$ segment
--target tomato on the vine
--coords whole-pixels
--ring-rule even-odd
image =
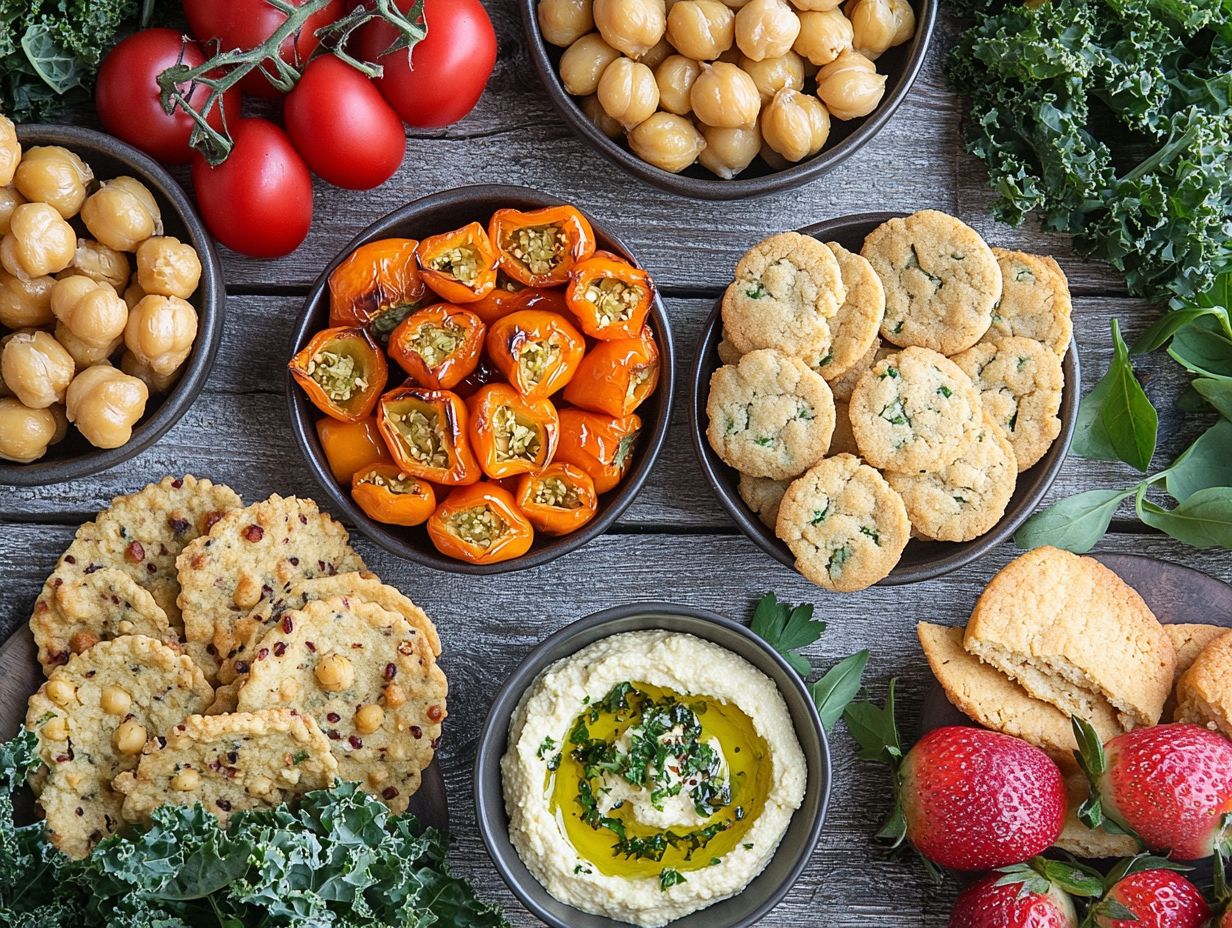
[[[496,60],[497,44],[493,26],[480,0],[426,0],[424,9],[427,37],[414,46],[409,56],[403,51],[382,55],[398,37],[397,29],[386,21],[374,20],[358,32],[358,51],[363,59],[380,63],[385,73],[375,81],[381,92],[408,125],[421,128],[442,127],[459,121],[475,106],[483,92]],[[413,0],[397,0],[397,6],[404,11],[411,7]]]
[[[118,43],[105,57],[99,69],[95,89],[96,108],[107,132],[131,144],[164,163],[183,164],[191,160],[192,152],[188,143],[194,123],[188,114],[178,109],[171,116],[164,111],[157,79],[159,73],[180,62],[194,68],[206,60],[201,48],[194,42],[186,42],[177,31],[165,28],[152,28],[136,32]],[[234,87],[223,96],[222,103],[230,119],[239,117],[241,104],[240,91]],[[207,87],[196,85],[187,98],[196,110],[203,105],[208,94]],[[216,105],[208,117],[209,124],[216,128],[223,126],[222,113]]]
[[[309,170],[283,130],[267,119],[243,118],[228,122],[234,145],[227,159],[219,165],[212,167],[200,153],[193,160],[192,175],[199,212],[210,231],[221,243],[234,250],[253,257],[266,258],[278,257],[292,252],[306,238],[312,218],[312,182]]]
[[[296,86],[286,98],[283,113],[287,132],[312,171],[330,184],[351,189],[369,189],[386,181],[400,166],[405,149],[405,136],[402,121],[367,77],[335,56],[324,56],[311,61]]]

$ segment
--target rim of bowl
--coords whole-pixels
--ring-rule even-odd
[[[64,459],[46,458],[27,464],[0,462],[0,484],[27,487],[51,485],[99,473],[131,459],[151,446],[176,424],[203,389],[220,347],[225,312],[226,296],[221,265],[213,242],[184,190],[161,165],[133,146],[104,133],[75,126],[32,124],[17,127],[17,136],[24,144],[62,145],[90,161],[90,153],[121,162],[156,194],[161,207],[171,206],[201,260],[202,272],[197,298],[191,301],[198,314],[198,335],[178,381],[150,416],[137,425],[128,443],[113,449],[96,449]]]
[[[539,30],[536,11],[538,0],[519,0],[525,36],[531,59],[552,102],[574,132],[610,161],[656,187],[676,194],[704,200],[730,200],[759,197],[804,185],[835,168],[870,141],[887,123],[906,97],[922,69],[935,30],[938,0],[916,0],[916,32],[903,51],[905,56],[898,80],[873,113],[864,118],[848,136],[804,162],[758,177],[727,180],[716,177],[693,177],[669,172],[649,164],[599,130],[583,113],[575,98],[566,91],[550,58],[547,45]]]
[[[811,787],[820,791],[817,810],[802,843],[790,847],[782,840],[766,869],[784,851],[797,855],[786,875],[751,913],[733,922],[716,921],[715,912],[727,899],[670,923],[700,926],[703,921],[711,928],[744,928],[760,920],[789,893],[810,861],[828,813],[833,774],[829,744],[815,704],[803,680],[780,655],[743,624],[707,609],[657,601],[640,601],[606,609],[578,619],[536,644],[501,685],[490,707],[480,733],[473,773],[476,820],[484,846],[497,870],[516,897],[532,914],[553,928],[576,928],[546,910],[542,896],[561,906],[526,868],[509,835],[499,763],[507,748],[509,721],[527,691],[548,667],[596,641],[627,631],[660,629],[691,634],[725,648],[748,662],[748,653],[758,653],[776,670],[775,674],[756,668],[771,678],[787,703],[784,680],[808,720],[808,734],[815,736],[818,768],[808,767],[805,797]],[[717,626],[731,634],[749,650],[743,653],[706,635]],[[597,919],[616,928],[627,923],[569,908],[583,918]],[[793,716],[793,729],[799,741],[804,742],[803,727]],[[685,629],[666,629],[663,622],[679,621]],[[747,892],[766,873],[763,869],[741,893]],[[576,639],[584,640],[553,656]],[[610,626],[636,625],[608,631]],[[808,746],[801,746],[808,764]]]
[[[660,381],[655,394],[646,404],[655,403],[653,418],[643,415],[643,433],[637,459],[631,470],[592,521],[569,535],[554,537],[536,533],[536,543],[526,555],[494,564],[472,564],[446,557],[435,550],[426,536],[418,543],[371,519],[358,507],[329,471],[315,427],[315,410],[287,371],[285,375],[292,430],[301,452],[314,478],[329,498],[367,536],[390,553],[440,571],[472,575],[491,575],[528,569],[546,564],[587,544],[607,531],[632,503],[647,480],[665,442],[675,388],[675,351],[668,314],[657,286],[648,322],[653,327],[660,356]],[[479,185],[449,189],[421,197],[378,218],[352,238],[321,272],[307,297],[293,332],[288,357],[292,357],[322,325],[314,320],[328,312],[328,279],[333,270],[361,244],[398,234],[397,228],[415,224],[423,214],[439,209],[472,209],[478,213],[510,206],[531,209],[565,204],[569,201],[528,187],[513,185]],[[623,241],[583,210],[599,238],[607,241],[615,251],[639,267],[643,266]]]
[[[899,563],[888,576],[877,582],[876,586],[894,586],[934,579],[977,561],[1001,543],[1007,541],[1035,511],[1051,487],[1067,459],[1076,424],[1081,383],[1081,373],[1077,339],[1073,336],[1062,363],[1065,381],[1060,411],[1061,431],[1044,457],[1022,475],[1003,517],[985,534],[966,542],[943,542],[912,539],[907,546],[926,544],[940,552],[915,564]],[[714,351],[721,337],[721,296],[703,326],[688,380],[693,394],[688,405],[689,425],[695,454],[709,485],[724,508],[744,534],[764,552],[782,564],[795,571],[795,559],[789,550],[745,503],[734,486],[727,485],[734,470],[720,460],[706,440],[706,402],[709,390],[709,376],[719,365]],[[874,226],[909,213],[892,211],[845,215],[805,226],[797,231],[823,241],[856,236],[863,238]]]

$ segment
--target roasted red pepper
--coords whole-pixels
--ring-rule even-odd
[[[427,481],[407,475],[397,465],[390,463],[377,463],[357,471],[351,481],[351,497],[369,517],[380,523],[404,526],[420,525],[428,519],[436,507],[435,491]]]
[[[497,256],[485,230],[479,223],[473,222],[462,228],[424,239],[418,246],[417,255],[420,269],[426,284],[446,301],[457,304],[468,304],[481,299],[492,291],[496,283]]]
[[[379,429],[397,465],[407,474],[443,485],[460,485],[475,483],[483,475],[468,442],[468,412],[462,399],[450,391],[403,386],[380,397],[377,420]]]
[[[559,434],[559,422],[556,410],[550,400],[525,398],[508,384],[491,384],[482,388],[467,401],[471,445],[485,474],[494,480],[539,470],[548,464],[555,452]]]
[[[654,298],[654,287],[648,273],[607,252],[597,252],[595,256],[577,265],[570,274],[566,297],[569,308],[587,335],[604,340],[636,338],[642,329]]]
[[[596,246],[594,232],[588,220],[575,207],[564,205],[525,212],[514,209],[497,210],[489,222],[489,237],[497,251],[501,268],[511,278],[527,286],[538,287],[561,285],[565,283],[572,268],[594,254]]]
[[[596,515],[598,507],[597,495],[594,483],[588,474],[573,465],[557,462],[536,473],[528,474],[520,478],[516,494],[517,506],[537,530],[555,536],[568,534],[583,526]]]
[[[316,430],[333,475],[340,483],[349,483],[356,471],[375,463],[392,461],[381,436],[374,416],[354,422],[343,422],[326,416],[316,422]]]
[[[526,309],[537,309],[565,314],[569,312],[563,289],[528,288],[509,279],[501,272],[498,276],[498,285],[486,297],[466,307],[474,312],[488,325],[512,313]]]
[[[585,352],[585,340],[579,331],[562,315],[538,310],[523,310],[504,317],[490,326],[487,341],[488,354],[493,363],[517,390],[527,397],[546,398],[564,387],[573,376]]]
[[[574,465],[587,473],[593,481],[597,492],[603,494],[614,488],[629,470],[633,459],[633,452],[643,423],[637,415],[617,418],[572,408],[560,410],[561,435],[555,460]]]
[[[331,273],[329,278],[331,326],[358,326],[367,328],[379,339],[384,339],[403,318],[423,303],[427,293],[427,288],[419,272],[416,256],[417,241],[412,239],[390,238],[376,241],[360,246]]]
[[[564,399],[575,406],[616,417],[627,416],[634,412],[657,388],[660,371],[659,355],[650,327],[644,327],[639,338],[597,342],[584,357],[577,371],[564,390]]]
[[[428,533],[436,548],[444,555],[475,564],[489,564],[505,561],[525,554],[534,542],[533,526],[517,508],[512,493],[494,483],[482,482],[453,490],[428,520]]]
[[[288,364],[290,372],[316,406],[331,417],[346,422],[355,422],[370,415],[387,381],[387,365],[383,353],[365,329],[354,327],[337,327],[320,331]]]
[[[474,371],[482,354],[486,329],[477,315],[463,308],[444,302],[418,311],[404,319],[391,335],[388,348],[391,357],[420,386],[450,390]]]

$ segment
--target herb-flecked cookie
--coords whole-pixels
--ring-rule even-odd
[[[827,452],[834,425],[834,407],[831,393],[824,379],[799,359],[769,348],[746,353],[736,365],[723,366],[712,374],[707,404],[708,439],[715,452],[730,466],[751,476],[779,479],[795,477],[820,460]]]
[[[232,813],[281,804],[312,790],[330,787],[338,770],[324,735],[312,720],[287,707],[259,712],[210,716],[192,715],[168,730],[164,744],[155,743],[148,746],[135,771],[117,776],[115,788],[124,798],[122,813],[126,822],[147,823],[153,811],[164,804],[187,805],[199,803],[225,826]]]
[[[722,300],[723,331],[734,349],[742,354],[765,348],[772,348],[803,359],[812,364],[819,362],[830,350],[831,334],[828,322],[846,297],[838,262],[828,248],[813,238],[794,232],[784,232],[772,236],[759,243],[741,258]]]
[[[881,328],[882,337],[901,347],[918,346],[950,356],[977,343],[991,325],[993,308],[1002,295],[1001,270],[991,250],[977,232],[956,218],[932,209],[884,222],[866,237],[861,253],[875,268],[885,290],[886,306]]]
[[[142,750],[187,715],[204,710],[213,691],[191,659],[145,636],[125,636],[98,644],[55,669],[29,701],[26,726],[37,733],[40,767],[34,780],[51,842],[70,857],[83,858],[101,839],[115,832],[121,823],[122,796],[111,787],[116,776],[137,766]]]
[[[861,358],[856,361],[848,371],[841,376],[829,382],[833,396],[836,402],[848,403],[856,386],[863,374],[877,362],[898,350],[893,346],[885,346],[880,337],[876,337],[870,347]]]
[[[830,383],[844,375],[863,358],[878,339],[878,333],[885,311],[885,294],[881,281],[867,259],[851,252],[833,241],[825,244],[837,258],[845,290],[845,299],[829,323],[831,334],[830,352],[814,367]]]
[[[196,540],[182,551],[178,563],[181,591],[179,599],[187,639],[194,655],[211,680],[218,672],[218,656],[213,642],[217,634],[229,636],[231,628],[263,600],[273,598],[296,580],[361,570],[365,565],[349,545],[347,531],[311,500],[273,495],[266,501],[229,512],[212,527],[208,535]]]
[[[776,527],[778,514],[782,498],[792,480],[774,480],[741,474],[738,486],[738,492],[743,500],[765,525],[773,531]]]
[[[1017,465],[1012,448],[1003,430],[985,414],[983,425],[972,442],[959,458],[939,471],[922,474],[886,473],[886,479],[903,498],[912,526],[920,536],[940,541],[961,542],[979,537],[994,527],[1004,514],[1017,482]]]
[[[993,311],[991,326],[981,341],[992,342],[1014,336],[1030,338],[1043,343],[1059,357],[1063,357],[1068,349],[1072,335],[1072,303],[1066,276],[1054,258],[993,247],[993,252],[1001,269],[1003,285],[1001,299]]]
[[[975,439],[983,420],[979,393],[968,376],[953,362],[931,349],[912,347],[881,360],[862,376],[849,402],[850,419],[861,457],[876,468],[904,473],[938,472],[959,458]]]
[[[396,812],[402,812],[421,783],[421,772],[431,762],[446,712],[447,680],[436,662],[425,635],[396,614],[375,605],[340,597],[307,603],[302,610],[285,612],[281,621],[262,640],[238,695],[238,710],[249,711],[291,703],[315,720],[327,736],[342,779],[356,781]]]
[[[955,357],[954,361],[970,378],[979,390],[984,408],[990,417],[1005,428],[1021,471],[1029,469],[1043,457],[1061,431],[1059,414],[1064,384],[1064,376],[1059,357],[1040,342],[1022,337],[1013,337],[996,342],[980,344]]]
[[[775,531],[796,557],[796,570],[813,582],[832,591],[847,592],[865,589],[887,576],[898,562],[910,536],[910,523],[902,499],[875,469],[846,454],[826,459],[789,485],[781,503]]]

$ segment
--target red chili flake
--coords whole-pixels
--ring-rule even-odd
[[[57,755],[55,759],[57,763],[64,763],[72,760],[74,756],[70,753],[66,753]]]
[[[181,478],[177,478],[172,481],[172,487],[176,489],[181,489],[183,485],[183,481]]]
[[[75,814],[79,817],[84,816],[84,810],[80,807],[75,808]]]
[[[298,517],[301,523],[306,525],[308,521],[306,516],[301,513]]]
[[[257,653],[257,660],[259,661],[263,660],[267,658],[269,654],[269,648],[261,648]]]
[[[217,649],[215,645],[212,642],[206,645],[207,654],[208,653],[212,655],[217,655]]]
[[[397,674],[397,666],[391,662],[386,664],[384,671],[384,678],[388,681],[393,680]]]
[[[274,645],[273,652],[276,657],[282,657],[286,650],[286,646],[285,642],[278,642]]]
[[[322,560],[318,560],[318,568],[321,572],[325,572],[325,562]]]
[[[396,787],[391,786],[384,789],[381,794],[384,799],[391,800],[395,798],[400,794]]]
[[[335,712],[329,712],[327,715],[327,720],[332,723],[336,723],[340,721],[341,716]]]
[[[64,559],[67,563],[75,565],[77,562],[75,556],[65,554]]]
[[[440,721],[443,717],[443,709],[438,705],[431,705],[427,711],[427,715],[430,720],[434,722]]]
[[[316,648],[315,643],[311,641],[306,641],[305,644],[306,648],[311,652],[315,652]]]
[[[294,625],[293,621],[290,615],[285,615],[282,620],[282,629],[284,633],[289,634],[293,631]]]
[[[341,739],[340,733],[336,730],[332,729],[327,732],[329,738],[336,741]]]
[[[414,652],[414,643],[408,640],[404,640],[398,643],[397,649],[399,653],[405,656],[411,656]]]
[[[418,726],[413,725],[410,727],[410,731],[413,737],[417,740],[422,738],[423,734],[422,729]]]
[[[252,524],[243,529],[243,537],[250,542],[254,543],[259,541],[263,538],[264,530],[260,525]]]
[[[348,743],[352,748],[357,750],[363,747],[362,739],[355,735],[349,736]]]
[[[168,517],[168,526],[177,534],[182,534],[188,531],[192,524],[183,518]]]
[[[84,574],[89,575],[101,569],[103,565],[99,564],[92,564],[84,569]]]
[[[289,557],[289,563],[293,566],[298,566],[300,562],[299,557]]]
[[[208,534],[215,524],[223,518],[224,511],[212,511],[202,516],[202,534]]]
[[[430,746],[434,751],[439,747],[440,737],[433,739]]]
[[[143,546],[140,542],[134,541],[127,546],[125,553],[127,558],[134,563],[139,563],[145,559],[145,550]]]
[[[157,566],[153,563],[147,563],[147,572],[152,574],[157,572]]]

